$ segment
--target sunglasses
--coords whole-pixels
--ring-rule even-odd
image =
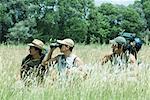
[[[59,48],[62,48],[63,45],[66,47],[68,46],[64,44],[61,44],[60,43]]]

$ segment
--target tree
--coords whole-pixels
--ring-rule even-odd
[[[87,10],[89,10],[90,0],[72,0],[74,1],[70,0],[69,1],[67,0],[58,0],[58,5],[57,3],[59,18],[56,23],[58,26],[59,34],[58,32],[59,36],[58,38],[65,38],[69,37],[77,41],[78,42],[83,42],[88,29],[87,27],[88,23],[86,19],[88,15],[86,14],[90,11]]]
[[[96,9],[91,10],[88,18],[89,22],[89,29],[88,31],[89,37],[88,41],[90,41],[92,37],[93,39],[94,37],[94,40],[90,42],[96,42],[102,43],[106,41],[105,40],[107,39],[107,36],[109,33],[110,24],[108,23],[108,19],[102,14],[98,12],[98,8],[94,8]]]
[[[74,39],[77,42],[85,42],[87,45],[91,42],[108,43],[108,40],[116,37],[118,33],[125,29],[127,32],[131,32],[138,33],[145,31],[146,26],[150,27],[149,22],[149,0],[144,0],[140,2],[136,2],[128,7],[110,4],[111,3],[105,3],[99,6],[98,7],[94,5],[94,0],[1,0],[0,7],[0,42],[4,42],[13,41],[18,43],[23,42],[29,42],[30,39],[37,38],[46,41],[57,39],[70,38]],[[145,23],[148,22],[148,25]]]
[[[144,0],[143,4],[144,14],[145,12],[145,17],[147,21],[147,22],[148,26],[147,24],[149,30],[150,28],[150,16],[149,18],[150,14],[150,0]]]
[[[99,12],[106,16],[110,24],[110,29],[109,27],[110,34],[108,36],[109,39],[113,38],[111,37],[116,37],[120,31],[125,30],[127,32],[139,33],[144,30],[145,25],[143,20],[140,15],[136,10],[131,7],[127,7],[123,6],[114,5],[107,3],[106,4],[102,4],[99,8]]]
[[[147,28],[147,21],[145,17],[145,14],[143,8],[142,1],[135,1],[133,5],[129,5],[129,7],[134,8],[132,9],[136,9],[135,10],[140,16],[141,26],[141,30],[142,28],[141,33],[143,31],[144,32]]]
[[[109,3],[105,3],[101,5],[98,9],[99,13],[102,13],[107,19],[107,23],[109,23],[110,27],[108,27],[109,32],[110,33],[106,35],[106,39],[108,40],[113,38],[117,36],[118,33],[122,30],[120,26],[121,25],[123,16],[122,15],[120,12],[120,7],[114,5]]]
[[[121,28],[126,30],[127,32],[140,33],[142,30],[143,32],[144,26],[145,28],[143,21],[142,21],[140,16],[139,13],[136,12],[133,8],[127,7],[128,8],[124,8],[121,12],[123,17],[122,25],[121,23]]]

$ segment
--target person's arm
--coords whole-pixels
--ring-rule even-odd
[[[76,57],[73,62],[74,66],[75,67],[69,68],[67,70],[67,74],[70,75],[74,73],[75,71],[75,73],[81,71],[83,71],[84,64],[82,60],[78,57]]]
[[[44,65],[46,65],[51,62],[56,61],[58,61],[58,56],[55,57],[50,59],[44,62]],[[43,63],[42,62],[42,64],[43,64]]]
[[[80,71],[84,69],[82,68],[84,64],[82,60],[78,57],[74,60],[76,61],[74,62],[76,67],[80,70]]]
[[[86,79],[88,74],[88,70],[86,66],[85,66],[83,61],[78,57],[75,59],[75,63],[74,61],[76,68],[77,66],[77,69],[79,73],[83,79]]]
[[[129,61],[131,64],[135,64],[136,63],[136,59],[134,55],[132,54],[130,54],[129,57]]]
[[[109,61],[110,60],[111,60],[113,53],[112,54],[106,55],[102,58],[102,60],[101,64],[103,65]]]
[[[56,57],[52,58],[52,54],[55,49],[56,48],[50,48],[50,49],[44,58],[42,62],[42,65],[46,65],[48,62],[55,61],[57,58]]]

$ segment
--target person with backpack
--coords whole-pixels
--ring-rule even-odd
[[[117,37],[112,40],[110,40],[111,45],[112,43],[111,49],[112,47],[112,53],[104,56],[101,63],[103,65],[109,61],[111,62],[112,66],[123,66],[128,67],[128,63],[131,62],[131,63],[135,63],[136,61],[133,55],[131,53],[130,55],[127,49],[127,42],[125,38],[121,36],[119,36]]]
[[[66,75],[66,77],[72,73],[72,71],[71,73],[72,69],[75,69],[79,71],[83,71],[83,62],[79,57],[72,53],[73,49],[75,44],[73,40],[69,38],[62,40],[57,40],[57,42],[53,44],[50,45],[50,49],[47,55],[43,61],[43,65],[46,65],[53,62],[56,64],[56,68],[54,65],[54,70],[57,71],[58,75],[61,76],[64,74],[65,77]],[[58,47],[60,50],[61,54],[59,54],[56,56],[52,58],[52,55],[53,51]]]
[[[135,56],[135,57],[137,61],[137,55],[143,44],[143,40],[142,42],[141,38],[137,37],[136,34],[132,33],[123,32],[118,35],[121,36],[125,38],[127,42],[127,49],[130,51],[128,52]]]

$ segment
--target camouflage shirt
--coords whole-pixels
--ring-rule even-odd
[[[39,66],[41,63],[45,55],[43,53],[40,58],[41,59],[33,59],[31,55],[27,55],[22,61],[20,73],[21,79],[27,78],[26,77],[31,75],[31,73],[36,72],[38,72],[37,76],[39,73],[38,71],[42,69],[43,70],[45,70],[43,66]]]

